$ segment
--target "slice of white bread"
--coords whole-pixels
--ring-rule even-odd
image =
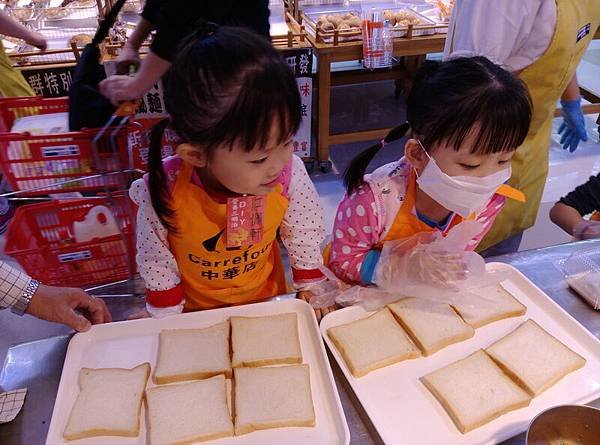
[[[315,426],[315,417],[310,380],[309,365],[304,364],[298,365],[254,368],[234,368],[234,394],[235,434],[239,435],[262,429],[298,426]]]
[[[570,349],[542,328],[534,320],[528,319],[513,331],[486,349],[487,353],[513,378],[518,382],[532,395],[536,396],[557,382],[568,374],[584,366],[586,362],[584,358]]]
[[[218,375],[211,378],[203,380],[149,388],[146,392],[146,401],[148,409],[148,432],[150,445],[187,444],[219,438],[233,436],[233,425],[227,404],[226,383],[224,375]]]
[[[370,316],[350,323],[329,328],[327,334],[341,354],[353,377],[361,377],[377,369],[408,359],[420,357],[421,353],[394,318],[389,309],[385,308]]]
[[[483,350],[479,350],[471,355],[422,377],[421,380],[441,404],[450,416],[459,430],[463,434],[491,421],[505,413],[518,408],[528,406],[531,400],[530,396],[507,376],[502,371]]]
[[[233,388],[232,379],[226,379],[226,388],[227,406],[231,417],[233,418],[232,394]]]
[[[450,305],[421,298],[415,298],[411,297],[400,300],[387,306],[425,356],[430,355],[451,344],[465,340],[474,335],[474,329],[463,321]]]
[[[73,440],[96,436],[118,436],[133,437],[138,436],[140,429],[140,413],[144,392],[151,369],[149,363],[143,363],[132,369],[109,368],[99,369],[82,368],[79,377],[80,390],[72,410],[63,435],[66,440]]]
[[[158,385],[180,381],[202,379],[221,374],[231,377],[231,366],[229,348],[229,335],[230,329],[229,320],[203,329],[164,330],[160,332],[157,363],[154,373],[154,380]]]
[[[298,330],[297,317],[296,313],[286,313],[271,316],[253,317],[239,317],[235,316],[230,318],[232,333],[232,367],[241,367],[264,366],[278,364],[291,364],[302,363],[302,356]]]
[[[475,299],[468,299],[461,302],[452,303],[452,305],[463,319],[463,320],[474,328],[478,328],[485,325],[502,319],[520,316],[526,313],[526,307],[508,292],[499,285],[494,285],[481,288],[477,292],[483,298]]]

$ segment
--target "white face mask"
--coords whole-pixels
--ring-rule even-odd
[[[484,177],[458,176],[449,176],[442,171],[433,159],[427,154],[429,161],[416,181],[422,191],[447,209],[465,218],[483,207],[490,199],[501,185],[511,178],[511,168],[509,167],[494,174]]]

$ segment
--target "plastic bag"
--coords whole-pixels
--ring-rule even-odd
[[[600,247],[596,247],[574,252],[570,257],[560,265],[569,286],[573,289],[587,302],[596,310],[600,310]]]
[[[337,278],[334,273],[322,264],[319,268],[321,272],[324,274],[327,279],[310,285],[302,289],[302,290],[311,292],[313,294],[309,302],[310,305],[315,309],[321,309],[333,306],[336,302],[336,297],[350,286]]]
[[[375,278],[375,282],[383,282],[384,286],[372,287],[350,286],[342,282],[328,269],[324,267],[320,269],[329,280],[308,289],[315,294],[309,303],[316,309],[332,306],[335,302],[343,307],[358,304],[368,311],[376,310],[403,297],[421,297],[448,304],[460,304],[464,308],[474,307],[483,304],[495,304],[485,297],[486,292],[479,292],[483,288],[496,285],[510,277],[506,272],[494,271],[486,271],[484,259],[475,252],[463,251],[468,242],[482,230],[481,224],[474,221],[465,221],[451,230],[444,239],[439,233],[420,233],[408,239],[386,243],[384,247],[388,256],[397,255],[401,260],[401,266],[406,268],[398,272],[393,261],[381,262],[379,273],[386,274],[387,281]],[[420,245],[425,247],[427,252],[420,259],[431,257],[438,262],[440,258],[455,258],[461,262],[461,269],[465,271],[463,279],[454,281],[450,284],[441,274],[439,284],[434,284],[418,274],[411,263],[406,254]],[[384,251],[381,258],[385,258]]]
[[[392,292],[412,290],[424,286],[445,289],[449,288],[456,291],[485,275],[485,263],[482,257],[475,252],[465,251],[465,247],[483,228],[481,223],[469,220],[461,223],[452,229],[444,239],[439,232],[429,233],[420,233],[406,239],[385,243],[381,255],[379,262],[374,274],[374,281],[379,287]]]
[[[337,304],[343,307],[360,304],[368,311],[377,309],[389,303],[397,300],[398,296],[390,294],[385,291],[373,287],[353,286],[339,280],[333,272],[324,266],[321,266],[320,269],[327,279],[304,288],[303,290],[310,291],[313,295],[308,303],[315,309],[323,309]]]
[[[509,277],[505,272],[490,272],[486,270],[485,262],[479,254],[471,251],[465,251],[465,246],[484,229],[478,221],[466,220],[454,227],[444,239],[439,233],[431,234],[418,234],[410,238],[385,244],[382,253],[374,281],[383,290],[398,296],[420,297],[450,304],[460,304],[464,307],[474,307],[486,299],[485,292],[477,292],[482,288],[496,285]],[[427,243],[427,235],[431,241]]]

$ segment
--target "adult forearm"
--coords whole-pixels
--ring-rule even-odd
[[[127,44],[138,51],[142,44],[147,37],[154,28],[153,24],[147,20],[143,18],[141,18],[134,31],[127,40]]]
[[[572,235],[575,224],[582,220],[580,213],[575,209],[565,204],[559,202],[551,209],[550,213],[550,217],[553,222],[560,227],[566,232]]]
[[[25,40],[29,40],[33,33],[24,26],[18,22],[14,20],[4,12],[0,10],[0,34],[8,36]]]
[[[151,51],[150,51],[147,57],[143,59],[137,72],[135,78],[135,90],[138,96],[139,97],[143,96],[154,84],[160,80],[163,75],[167,72],[171,65],[171,62],[163,59],[158,56]]]
[[[561,97],[562,100],[576,100],[580,98],[580,92],[576,74],[576,72],[571,79],[569,83],[565,89]]]

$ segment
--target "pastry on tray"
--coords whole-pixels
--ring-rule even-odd
[[[74,35],[70,38],[69,43],[75,43],[77,47],[83,47],[88,44],[92,42],[92,36],[88,34],[82,33]]]
[[[349,30],[358,31],[361,27],[361,18],[354,12],[351,11],[346,13],[340,13],[324,14],[318,17],[316,21],[317,27],[320,30],[325,32],[330,31],[334,31],[335,29],[342,30]]]

